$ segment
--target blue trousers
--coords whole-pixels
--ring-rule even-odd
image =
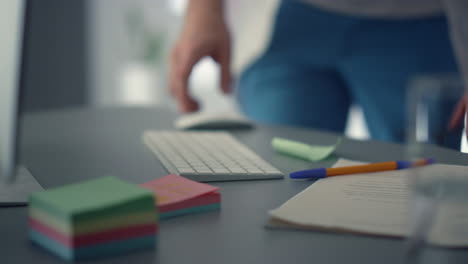
[[[445,16],[439,16],[426,18],[396,19],[370,18],[339,14],[323,10],[301,2],[283,0],[279,6],[270,42],[263,54],[244,71],[239,80],[238,95],[241,108],[249,118],[265,123],[282,124],[314,128],[343,133],[350,105],[355,103],[361,106],[372,138],[379,140],[401,142],[405,139],[406,111],[406,102],[408,83],[415,76],[429,73],[458,72],[449,36],[447,20]],[[442,114],[449,118],[452,108],[450,107]]]

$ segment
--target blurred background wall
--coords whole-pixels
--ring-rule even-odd
[[[26,53],[25,91],[26,95],[24,104],[27,111],[35,111],[67,107],[80,107],[89,104],[88,76],[87,67],[89,63],[87,45],[88,41],[87,26],[87,1],[40,0],[42,1],[30,1],[30,21],[28,31]]]

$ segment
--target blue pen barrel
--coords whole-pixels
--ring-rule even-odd
[[[415,161],[407,161],[401,160],[403,161],[397,161],[398,170],[399,169],[404,169],[408,168],[421,166],[433,164],[435,163],[435,160],[432,158],[428,158],[426,159],[422,159]]]
[[[324,168],[320,168],[316,169],[306,170],[290,173],[290,178],[295,179],[316,179],[325,178],[327,175],[327,170]]]

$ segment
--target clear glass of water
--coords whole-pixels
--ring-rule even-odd
[[[418,263],[423,248],[426,243],[441,244],[433,241],[438,241],[445,237],[462,237],[460,232],[468,232],[468,170],[463,167],[440,167],[415,168],[408,170],[408,176],[410,189],[409,212],[408,260],[412,263]],[[459,151],[463,132],[463,125],[449,131],[448,126],[452,114],[458,102],[462,97],[464,93],[463,83],[457,74],[434,74],[415,77],[410,83],[408,91],[407,112],[406,151],[407,159],[412,160],[423,158],[431,158],[426,146],[433,144]],[[464,210],[458,208],[467,208]]]

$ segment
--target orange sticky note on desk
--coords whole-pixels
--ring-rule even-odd
[[[161,219],[165,219],[176,216],[195,213],[217,210],[220,208],[221,196],[219,192],[219,188],[208,184],[196,182],[174,174],[171,174],[150,182],[144,183],[141,186],[154,192]]]

